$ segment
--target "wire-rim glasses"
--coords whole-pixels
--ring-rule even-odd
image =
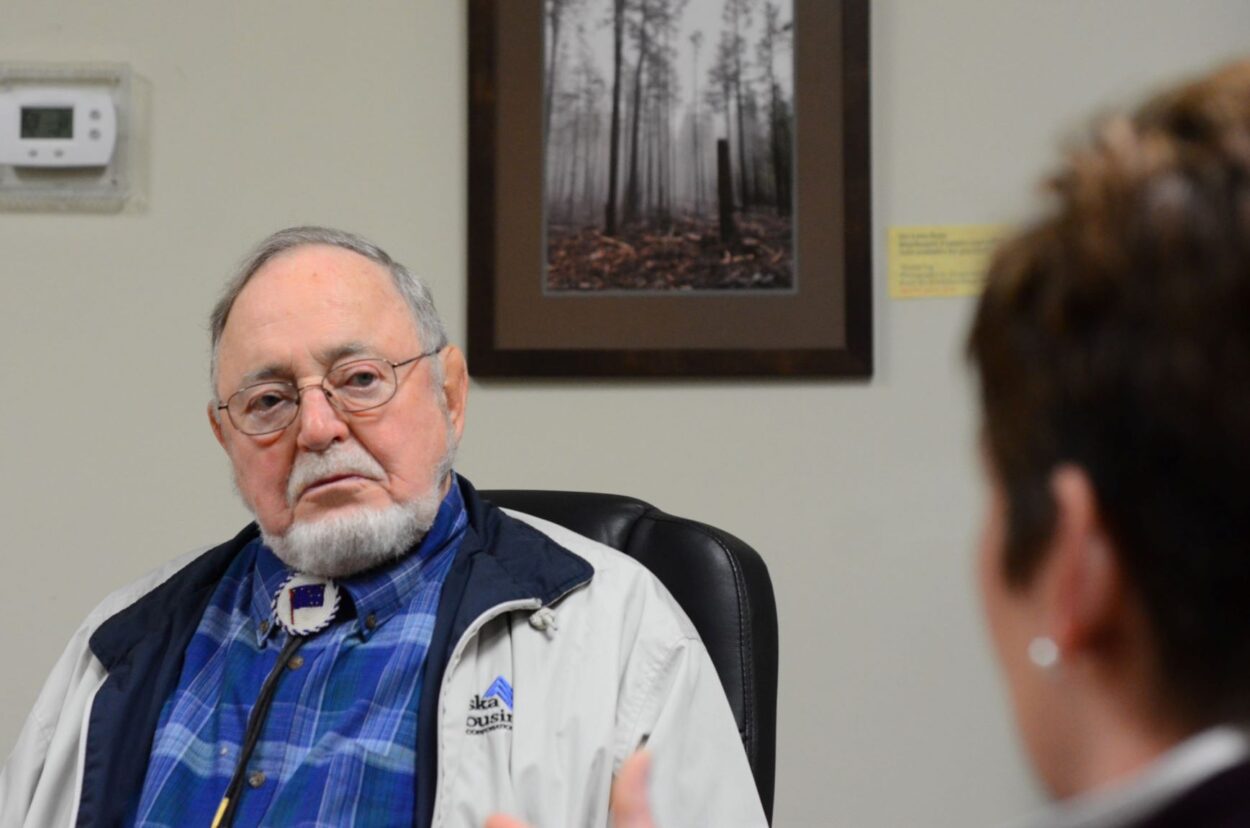
[[[358,413],[381,407],[394,398],[399,385],[398,369],[440,352],[440,347],[399,362],[378,358],[357,359],[333,366],[318,382],[301,386],[285,381],[267,381],[250,384],[233,393],[226,401],[217,405],[217,410],[225,410],[233,426],[242,433],[251,436],[258,436],[284,430],[297,418],[303,392],[311,388],[320,388],[331,405],[339,412]]]

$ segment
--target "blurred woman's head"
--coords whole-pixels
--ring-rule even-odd
[[[1244,502],[1250,489],[1250,63],[1242,63],[1155,98],[1132,116],[1106,119],[1048,183],[1056,203],[1052,212],[997,251],[970,336],[969,351],[980,380],[984,451],[992,493],[981,554],[981,580],[993,638],[1009,684],[1021,732],[1042,778],[1056,794],[1072,794],[1098,776],[1128,771],[1155,749],[1211,723],[1250,720],[1250,508]],[[1123,738],[1118,757],[1093,755],[1095,738],[1104,752],[1115,749],[1106,740]]]

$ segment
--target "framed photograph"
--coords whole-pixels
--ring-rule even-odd
[[[872,371],[868,0],[469,0],[469,359],[476,376],[870,376]]]

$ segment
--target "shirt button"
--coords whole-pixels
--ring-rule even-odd
[[[288,662],[289,669],[296,670],[303,666],[304,662],[303,656],[297,654],[291,657]]]
[[[248,780],[249,785],[253,788],[259,788],[265,783],[266,777],[264,773],[260,771],[256,771],[249,775]]]
[[[378,623],[377,620],[376,615],[371,613],[366,617],[365,621],[365,625],[367,629],[372,630],[376,628]]]
[[[261,622],[259,626],[259,632],[262,637],[266,635],[270,628],[270,624],[267,620]]]

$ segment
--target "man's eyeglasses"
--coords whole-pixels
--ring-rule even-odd
[[[282,381],[267,381],[245,386],[230,396],[225,403],[218,404],[217,411],[224,409],[235,428],[244,434],[256,436],[283,430],[295,420],[301,403],[301,393],[310,388],[321,388],[332,406],[340,412],[357,413],[380,407],[388,402],[395,396],[399,382],[397,369],[439,352],[439,348],[400,362],[376,358],[356,360],[334,366],[319,382],[301,386]]]

